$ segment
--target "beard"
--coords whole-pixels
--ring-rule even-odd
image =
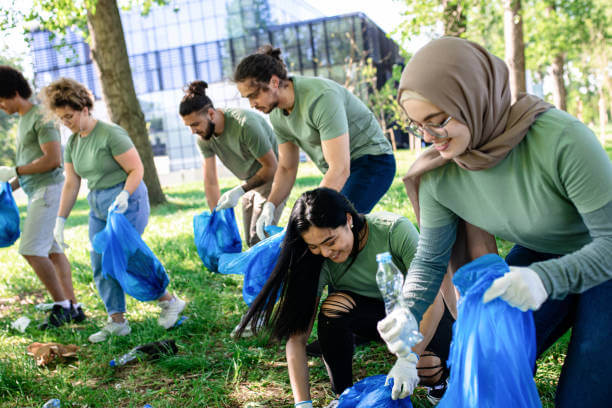
[[[211,138],[214,134],[215,129],[215,125],[214,122],[209,120],[208,126],[205,132],[201,133],[200,134],[200,135],[203,139],[207,141],[211,139]]]

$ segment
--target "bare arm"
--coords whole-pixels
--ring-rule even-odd
[[[345,133],[343,135],[327,140],[321,142],[323,156],[329,167],[319,186],[333,189],[340,192],[350,175],[350,157],[349,134]]]
[[[308,359],[306,353],[306,347],[307,341],[310,335],[316,314],[316,311],[311,321],[310,326],[305,333],[293,335],[288,340],[286,344],[286,355],[288,366],[289,376],[295,403],[310,400]],[[320,297],[318,297],[316,303],[318,306]]]
[[[81,178],[75,171],[72,163],[65,163],[65,170],[66,178],[64,183],[60,200],[60,204],[58,212],[58,216],[66,218],[68,217],[75,203],[81,184]]]
[[[127,174],[127,178],[125,182],[124,188],[130,195],[136,190],[143,178],[144,170],[141,160],[135,147],[133,147],[124,153],[113,157]]]
[[[220,190],[219,186],[218,181],[215,156],[211,156],[204,159],[203,167],[204,187],[205,194],[209,209],[213,210],[216,207],[220,197]]]
[[[295,182],[299,163],[299,147],[291,142],[286,142],[278,145],[279,155],[278,167],[274,176],[273,184],[267,201],[272,202],[276,207],[288,197]]]
[[[40,157],[27,164],[17,167],[17,173],[20,175],[44,173],[54,169],[60,167],[61,163],[61,149],[60,142],[56,141],[52,141],[40,145],[43,155]]]
[[[271,149],[266,153],[257,159],[258,162],[262,164],[262,167],[250,178],[241,186],[245,192],[264,184],[268,182],[273,180],[276,171],[278,167],[278,163],[275,155],[273,150]]]

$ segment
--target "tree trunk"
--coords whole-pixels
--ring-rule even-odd
[[[444,35],[458,37],[465,33],[467,26],[467,19],[459,2],[459,0],[441,0],[441,4],[443,8],[444,18]]]
[[[506,60],[510,73],[510,85],[512,97],[512,102],[516,101],[517,94],[526,92],[525,63],[523,31],[523,23],[521,9],[521,0],[504,0],[504,31]]]
[[[144,181],[148,189],[150,205],[158,205],[166,202],[159,180],[154,161],[152,149],[145,123],[144,116],[136,96],[121,22],[116,0],[98,0],[95,10],[87,10],[87,17],[91,38],[91,47],[92,57],[99,72],[103,95],[111,121],[119,125],[127,131],[139,154],[144,166]]]
[[[566,91],[564,81],[564,56],[561,54],[559,54],[554,58],[551,69],[551,73],[553,77],[553,93],[554,103],[558,109],[565,111],[567,110],[566,99]]]

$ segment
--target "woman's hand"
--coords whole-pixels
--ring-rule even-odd
[[[548,298],[548,294],[540,278],[535,271],[526,267],[515,267],[511,266],[509,271],[503,276],[496,279],[483,295],[483,303],[486,303],[498,297],[504,300],[513,307],[516,307],[523,311],[532,310],[538,310],[544,302]]]

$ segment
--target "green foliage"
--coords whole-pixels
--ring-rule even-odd
[[[0,250],[0,326],[4,332],[0,339],[0,408],[19,407],[39,407],[50,398],[60,398],[63,407],[142,407],[146,402],[157,408],[184,407],[243,407],[247,405],[272,408],[292,406],[293,400],[288,378],[284,346],[274,343],[268,344],[266,336],[236,340],[230,339],[230,332],[239,321],[246,308],[241,296],[242,276],[212,274],[204,268],[197,254],[193,240],[192,217],[207,208],[200,182],[165,189],[169,204],[154,208],[143,238],[165,266],[171,278],[170,290],[189,301],[185,314],[190,318],[178,328],[167,332],[157,325],[158,308],[154,302],[142,303],[128,297],[127,303],[132,332],[129,336],[111,339],[106,343],[88,344],[87,337],[103,325],[106,315],[91,276],[87,232],[88,205],[84,197],[79,198],[67,222],[65,237],[71,247],[67,253],[72,265],[73,280],[78,300],[84,304],[88,319],[83,323],[44,332],[35,327],[46,315],[34,308],[34,304],[49,300],[46,292],[26,262],[17,252],[17,245]],[[169,338],[175,339],[179,347],[179,354],[154,362],[144,361],[112,370],[107,362],[138,344]],[[563,339],[541,359],[536,381],[545,407],[553,407],[553,393],[567,346],[568,339]],[[399,151],[397,175],[391,188],[374,210],[396,212],[415,222],[414,213],[407,202],[401,178],[415,158],[409,151]],[[381,343],[357,347],[353,365],[355,380],[388,371],[395,360]],[[25,348],[34,341],[81,345],[76,360],[57,363],[47,368],[36,367],[33,358],[25,354]],[[321,358],[310,358],[309,363],[312,395],[315,406],[325,406],[334,396]],[[288,201],[289,209],[301,193],[318,185],[322,177],[312,163],[301,163],[299,177]],[[29,316],[33,321],[24,334],[9,329],[9,324],[19,316]],[[428,408],[424,390],[419,388],[412,399],[414,408]],[[222,191],[234,187],[235,178],[220,179]],[[503,255],[510,247],[510,243],[500,241]],[[289,212],[285,209],[280,225],[286,224]],[[240,211],[236,211],[238,225],[242,225]],[[20,212],[25,213],[25,203],[20,203]]]

